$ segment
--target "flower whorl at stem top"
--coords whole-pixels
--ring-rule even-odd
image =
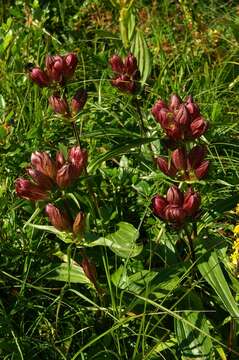
[[[199,209],[200,204],[201,200],[199,193],[194,191],[190,188],[184,195],[177,186],[173,185],[169,189],[167,193],[166,198],[161,196],[162,195],[157,195],[153,198],[152,203],[152,208],[155,215],[163,220],[179,225],[183,224],[187,219],[195,217]]]
[[[208,122],[201,116],[198,105],[194,102],[192,96],[189,96],[184,103],[181,100],[177,95],[172,95],[170,101],[168,105],[162,100],[158,100],[152,109],[152,113],[154,116],[157,122],[159,122],[161,126],[166,133],[169,138],[176,140],[187,140],[194,139],[199,137],[205,133],[208,127]]]
[[[67,118],[71,117],[73,114],[73,116],[80,112],[83,108],[87,100],[87,93],[85,89],[78,89],[71,101],[70,107],[65,96],[61,96],[58,92],[56,92],[51,96],[49,98],[49,104],[52,109],[54,112],[62,115]]]
[[[67,160],[65,160],[64,156],[61,152],[57,152],[55,161],[51,159],[47,152],[34,152],[31,156],[31,167],[26,170],[34,182],[20,178],[16,180],[16,192],[18,196],[28,200],[46,200],[49,196],[48,192],[55,186],[62,188],[64,188],[72,184],[73,181],[77,179],[85,168],[87,163],[87,153],[86,149],[81,149],[78,145],[69,150]]]
[[[53,82],[57,82],[62,85],[73,76],[78,62],[77,56],[73,53],[69,53],[64,56],[58,55],[52,56],[48,55],[45,60],[46,70],[42,70],[38,67],[33,67],[28,70],[29,76],[31,80],[41,87],[45,87],[49,86]]]
[[[115,78],[111,80],[112,86],[116,87],[123,92],[130,93],[128,94],[133,94],[137,92],[139,86],[138,82],[140,78],[140,72],[138,68],[137,61],[136,57],[129,53],[123,62],[122,58],[115,54],[110,58],[109,62],[111,66],[112,70],[116,74]]]
[[[191,149],[189,153],[187,153],[184,147],[178,148],[173,151],[171,155],[171,161],[169,161],[164,157],[160,157],[156,158],[156,162],[161,171],[168,176],[174,177],[177,176],[181,180],[193,180],[197,179],[199,180],[206,176],[208,171],[209,165],[209,161],[204,160],[207,152],[206,147],[201,145],[197,145]]]

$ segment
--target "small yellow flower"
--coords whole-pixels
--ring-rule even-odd
[[[236,225],[233,231],[235,235],[238,235],[239,233],[239,224],[237,225]]]

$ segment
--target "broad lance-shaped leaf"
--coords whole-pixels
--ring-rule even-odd
[[[118,225],[119,229],[114,233],[98,239],[92,242],[84,245],[91,247],[98,246],[100,245],[109,247],[113,252],[119,256],[127,258],[132,257],[139,255],[142,250],[142,245],[136,244],[139,234],[138,230],[131,224],[126,222],[120,222]]]
[[[200,272],[205,279],[212,287],[222,302],[225,308],[234,319],[239,323],[239,308],[231,292],[227,282],[222,271],[217,253],[217,249],[213,248],[210,252],[210,249],[203,245],[203,240],[205,243],[205,239],[201,238],[201,243],[196,246],[196,253],[198,260],[199,258],[198,264],[198,268]]]
[[[181,315],[184,320],[187,320],[187,322],[174,318],[176,336],[178,341],[179,347],[181,351],[182,356],[182,360],[195,359],[210,359],[210,355],[212,355],[213,350],[213,346],[212,341],[210,337],[209,329],[206,317],[203,311],[203,307],[201,301],[195,292],[191,292],[187,297],[180,302],[177,309],[182,311]],[[189,323],[193,324],[197,327],[204,331],[203,333],[198,331],[190,326]],[[187,310],[191,308],[196,311]]]
[[[141,76],[141,82],[143,86],[151,72],[151,56],[145,39],[142,31],[137,30],[133,39],[132,42],[131,50],[137,59],[137,61],[139,68]]]
[[[80,265],[72,264],[70,266],[66,263],[62,263],[57,267],[53,270],[51,275],[46,277],[50,280],[54,280],[66,282],[77,283],[88,284],[90,286],[91,282],[85,274],[83,269]]]

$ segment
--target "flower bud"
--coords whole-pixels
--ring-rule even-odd
[[[173,185],[168,190],[166,198],[169,204],[172,205],[182,206],[183,202],[183,195],[182,193],[177,186]]]
[[[79,176],[83,169],[86,167],[88,155],[86,149],[82,149],[78,146],[75,146],[69,150],[68,159],[69,161],[73,166],[75,170],[75,175],[78,176]]]
[[[119,74],[123,74],[124,72],[124,65],[122,60],[119,56],[115,54],[116,55],[114,55],[110,58],[109,62],[111,66],[112,70],[113,71]]]
[[[197,192],[195,192],[190,188],[185,195],[183,204],[183,208],[186,212],[188,216],[194,216],[198,210],[201,202],[201,198],[199,193]]]
[[[176,175],[177,171],[177,170],[172,163],[173,162],[169,163],[165,158],[161,157],[158,157],[156,160],[156,162],[159,168],[162,172],[168,176],[174,177]]]
[[[29,71],[29,75],[30,79],[34,82],[39,86],[42,87],[46,87],[50,85],[50,80],[46,73],[38,67],[35,67]]]
[[[80,110],[82,110],[87,100],[87,94],[86,90],[82,89],[79,89],[74,96],[71,102],[71,107],[72,113],[76,114],[79,113]]]
[[[187,167],[187,154],[185,148],[178,148],[172,152],[172,161],[174,165],[177,170],[181,170],[186,171]]]
[[[180,98],[180,97],[175,94],[173,94],[170,99],[169,105],[169,109],[172,111],[178,110],[182,102]]]
[[[165,103],[162,100],[158,100],[153,107],[151,113],[152,111],[153,116],[155,117],[156,121],[161,122],[161,115],[160,113],[162,109],[166,109],[167,107]]]
[[[197,179],[201,179],[205,177],[207,175],[209,167],[209,161],[204,161],[194,170],[195,176],[196,174]]]
[[[164,218],[164,212],[165,208],[168,204],[168,203],[165,198],[159,195],[156,195],[152,200],[152,208],[154,213],[157,217]]]
[[[192,97],[190,94],[186,100],[185,105],[188,111],[191,116],[191,118],[192,120],[199,116],[199,114],[200,114],[198,105],[194,102]]]
[[[184,104],[181,104],[179,108],[176,113],[175,118],[175,122],[180,125],[188,125],[190,121],[190,116],[188,111]]]
[[[125,72],[130,76],[131,76],[138,70],[137,61],[136,57],[132,54],[131,53],[125,58],[124,63]]]
[[[51,158],[50,157],[47,152],[41,152],[35,151],[37,152],[32,153],[31,158],[31,163],[35,169],[49,177],[54,180],[55,179],[56,171],[55,165]]]
[[[46,206],[45,211],[51,223],[57,230],[62,231],[69,231],[69,233],[72,229],[72,225],[70,220],[66,212],[61,211],[56,207],[52,204],[51,205],[50,203]]]
[[[82,236],[84,232],[85,226],[85,214],[83,212],[79,212],[76,217],[73,226],[73,231],[74,235],[78,235]]]
[[[196,138],[197,138],[204,134],[208,128],[208,123],[201,117],[199,117],[194,120],[193,121],[190,125],[191,135],[191,137]]]
[[[53,187],[53,183],[52,179],[48,176],[47,176],[41,172],[35,169],[30,168],[26,170],[28,171],[27,172],[37,184],[41,189],[45,190],[49,190]]]
[[[165,219],[169,221],[169,222],[178,223],[182,223],[185,218],[187,214],[185,210],[183,208],[176,205],[168,205],[165,209]]]
[[[48,193],[43,189],[39,186],[34,184],[28,180],[27,180],[20,178],[16,180],[15,186],[16,192],[18,196],[24,199],[36,201],[41,200],[46,200],[48,197]]]
[[[190,151],[188,157],[189,167],[193,169],[197,168],[202,162],[205,157],[207,153],[207,151],[206,147],[201,145],[196,145],[198,146],[194,146]]]
[[[64,62],[64,58],[59,55],[53,56],[49,56],[49,54],[46,58],[46,63],[45,61],[47,72],[47,73],[50,79],[54,81],[60,82],[63,80]]]
[[[63,57],[64,62],[64,66],[63,75],[65,79],[70,79],[74,74],[75,70],[77,66],[78,61],[77,56],[73,53],[69,53]]]
[[[64,115],[66,117],[70,116],[69,115],[69,109],[68,104],[66,99],[61,97],[57,94],[50,96],[49,100],[49,104],[51,108],[52,108],[54,112]]]
[[[74,167],[70,164],[66,163],[68,164],[63,165],[57,172],[56,178],[56,182],[59,187],[62,188],[68,187],[73,181],[75,178],[75,174]]]
[[[82,261],[81,265],[83,269],[85,274],[94,285],[96,286],[96,280],[97,276],[96,272],[96,268],[94,264],[92,264],[87,256],[84,256]]]

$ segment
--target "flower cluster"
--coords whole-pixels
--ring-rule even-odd
[[[206,147],[201,145],[197,145],[192,148],[188,153],[184,147],[181,147],[174,150],[171,155],[171,162],[166,158],[161,156],[156,158],[156,162],[159,168],[162,172],[168,176],[173,177],[177,176],[181,180],[197,180],[201,179],[206,176],[208,171],[209,165],[209,161],[204,159],[207,153]]]
[[[182,224],[185,220],[190,218],[195,217],[198,212],[201,200],[198,192],[194,192],[191,188],[185,193],[181,192],[177,186],[174,185],[169,188],[167,193],[166,198],[159,195],[157,195],[153,198],[152,203],[153,211],[156,216],[164,220],[178,225]]]
[[[51,159],[47,152],[34,152],[31,156],[31,167],[27,169],[27,172],[33,181],[20,178],[16,180],[16,192],[19,197],[29,200],[37,201],[38,200],[46,200],[49,196],[49,191],[55,186],[61,188],[65,188],[73,183],[72,182],[78,178],[86,166],[87,160],[87,152],[85,149],[81,149],[78,145],[69,150],[67,161],[61,152],[57,152],[55,161]]]
[[[122,91],[130,94],[134,94],[138,91],[140,75],[140,72],[138,68],[136,56],[135,58],[130,52],[124,60],[119,56],[115,54],[110,58],[109,62],[111,66],[113,72],[116,74],[114,79],[111,80],[111,84],[115,87]]]
[[[171,96],[168,106],[161,100],[157,101],[152,110],[154,116],[166,133],[169,139],[169,143],[174,143],[174,148],[169,157],[165,157],[161,156],[156,158],[156,163],[160,170],[166,175],[177,179],[186,181],[199,180],[205,177],[208,171],[209,165],[209,161],[204,159],[207,153],[206,147],[202,145],[194,145],[186,150],[185,140],[194,140],[204,134],[208,127],[208,123],[204,119],[200,113],[198,105],[194,102],[191,95],[183,103],[180,98],[175,94]],[[198,213],[201,200],[199,193],[190,188],[183,194],[175,185],[169,188],[166,198],[159,195],[155,196],[152,201],[152,206],[154,214],[160,218],[171,223],[181,225],[187,220],[194,218]]]
[[[185,102],[182,102],[180,98],[176,95],[172,95],[168,105],[162,100],[158,100],[152,109],[152,113],[154,116],[157,122],[159,122],[161,126],[169,138],[171,138],[174,140],[190,140],[195,139],[199,137],[205,133],[208,127],[208,122],[204,119],[200,113],[198,105],[193,101],[192,96],[188,97]]]
[[[29,76],[31,80],[41,87],[47,87],[51,84],[55,82],[61,85],[65,84],[67,80],[71,79],[74,74],[78,61],[77,57],[74,53],[70,53],[64,56],[57,55],[53,56],[47,56],[45,62],[45,70],[43,70],[39,67],[34,67],[29,70]]]
[[[59,86],[65,86],[68,80],[72,78],[75,72],[76,67],[78,62],[77,57],[74,53],[70,53],[64,56],[57,55],[53,56],[47,56],[45,62],[45,70],[43,70],[39,67],[32,67],[28,70],[30,79],[34,82],[40,87]],[[55,90],[54,91],[53,95],[49,97],[49,104],[53,111],[64,116],[65,118],[69,118],[73,117],[82,110],[87,100],[87,93],[85,89],[80,89],[76,92],[69,105],[65,95],[61,95],[59,89]]]

